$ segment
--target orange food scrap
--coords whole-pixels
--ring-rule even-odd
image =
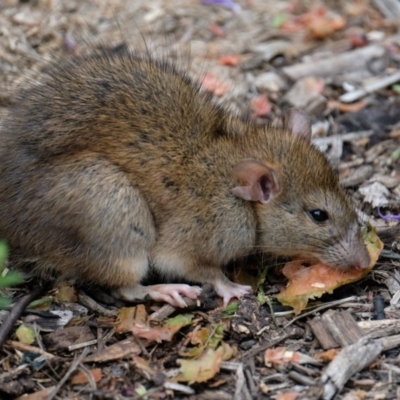
[[[370,267],[362,270],[356,269],[346,270],[335,268],[322,264],[316,264],[309,267],[304,267],[300,261],[295,261],[287,263],[282,271],[289,281],[287,285],[276,297],[283,305],[287,305],[293,307],[295,314],[299,314],[306,306],[309,299],[319,298],[325,293],[332,293],[334,289],[349,283],[355,282],[367,275],[370,270],[374,267],[383,247],[383,243],[379,239],[375,231],[372,227],[368,226],[363,232],[364,240],[371,259]]]
[[[298,352],[288,350],[287,347],[279,347],[272,349],[267,349],[264,354],[264,362],[267,367],[276,366],[284,364],[292,363],[301,364],[307,364],[305,363],[315,364],[316,360],[309,356],[305,354]]]
[[[268,349],[265,351],[264,358],[264,362],[267,367],[271,367],[273,365],[278,365],[288,363],[292,361],[296,361],[297,356],[295,352],[289,351],[288,351],[286,347],[279,347],[272,349]]]

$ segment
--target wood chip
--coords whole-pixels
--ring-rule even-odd
[[[357,324],[350,312],[346,311],[337,311],[329,310],[320,317],[317,317],[308,322],[313,332],[323,348],[328,349],[340,346],[343,347],[354,343],[363,337],[363,333]]]
[[[90,328],[87,326],[76,326],[62,329],[48,334],[43,336],[43,340],[49,348],[56,349],[66,349],[70,346],[82,343],[96,339]]]
[[[341,391],[348,380],[355,374],[373,362],[380,354],[384,348],[383,343],[379,340],[370,340],[363,338],[357,342],[344,348],[327,367],[321,378],[321,382],[324,386],[323,400],[331,400],[335,395]]]
[[[84,362],[107,362],[112,360],[121,359],[125,357],[129,356],[133,354],[137,355],[141,353],[141,350],[138,344],[132,339],[128,339],[116,343],[112,345],[107,347],[102,350],[90,355],[85,358]]]
[[[358,71],[366,69],[370,60],[379,58],[383,60],[386,56],[386,50],[383,46],[374,44],[366,47],[339,54],[334,54],[330,57],[319,60],[314,60],[285,67],[281,69],[282,73],[287,76],[294,82],[302,78],[310,76],[327,77],[333,76],[345,71]],[[276,72],[269,72],[259,76],[255,81],[256,87],[263,90],[271,87],[271,82],[279,89],[283,89],[286,83]]]
[[[363,165],[350,173],[350,175],[343,179],[341,179],[341,183],[344,187],[348,187],[357,186],[364,182],[371,177],[374,171],[373,167],[370,165]]]

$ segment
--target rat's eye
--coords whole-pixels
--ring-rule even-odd
[[[327,221],[329,218],[328,213],[322,210],[318,209],[307,212],[315,222],[321,223]]]

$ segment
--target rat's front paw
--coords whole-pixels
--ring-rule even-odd
[[[196,286],[192,286],[185,284],[163,284],[147,286],[137,285],[127,288],[119,288],[116,295],[126,301],[133,301],[139,299],[144,299],[147,295],[156,301],[162,301],[171,304],[172,306],[182,308],[187,307],[187,305],[182,296],[182,295],[195,300],[201,292],[201,288]]]
[[[192,299],[196,299],[201,293],[201,288],[196,286],[192,286],[185,284],[161,284],[148,287],[152,289],[148,293],[150,297],[157,301],[164,301],[172,305],[172,306],[182,308],[187,307],[186,303],[181,295],[185,296]]]
[[[218,295],[223,298],[223,304],[225,308],[228,305],[230,300],[233,298],[239,298],[246,294],[251,293],[253,291],[250,286],[238,284],[230,281],[220,280],[214,283],[214,288]]]

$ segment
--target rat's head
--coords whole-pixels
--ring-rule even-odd
[[[235,195],[245,200],[253,202],[257,213],[259,246],[266,252],[278,255],[301,257],[305,259],[316,258],[320,261],[337,268],[366,268],[371,262],[361,235],[356,213],[348,196],[339,184],[338,176],[321,153],[310,144],[311,128],[308,118],[298,110],[290,110],[286,118],[286,130],[267,133],[268,160],[274,160],[269,163],[254,159],[245,159],[236,164],[232,173],[241,185],[231,190]]]

